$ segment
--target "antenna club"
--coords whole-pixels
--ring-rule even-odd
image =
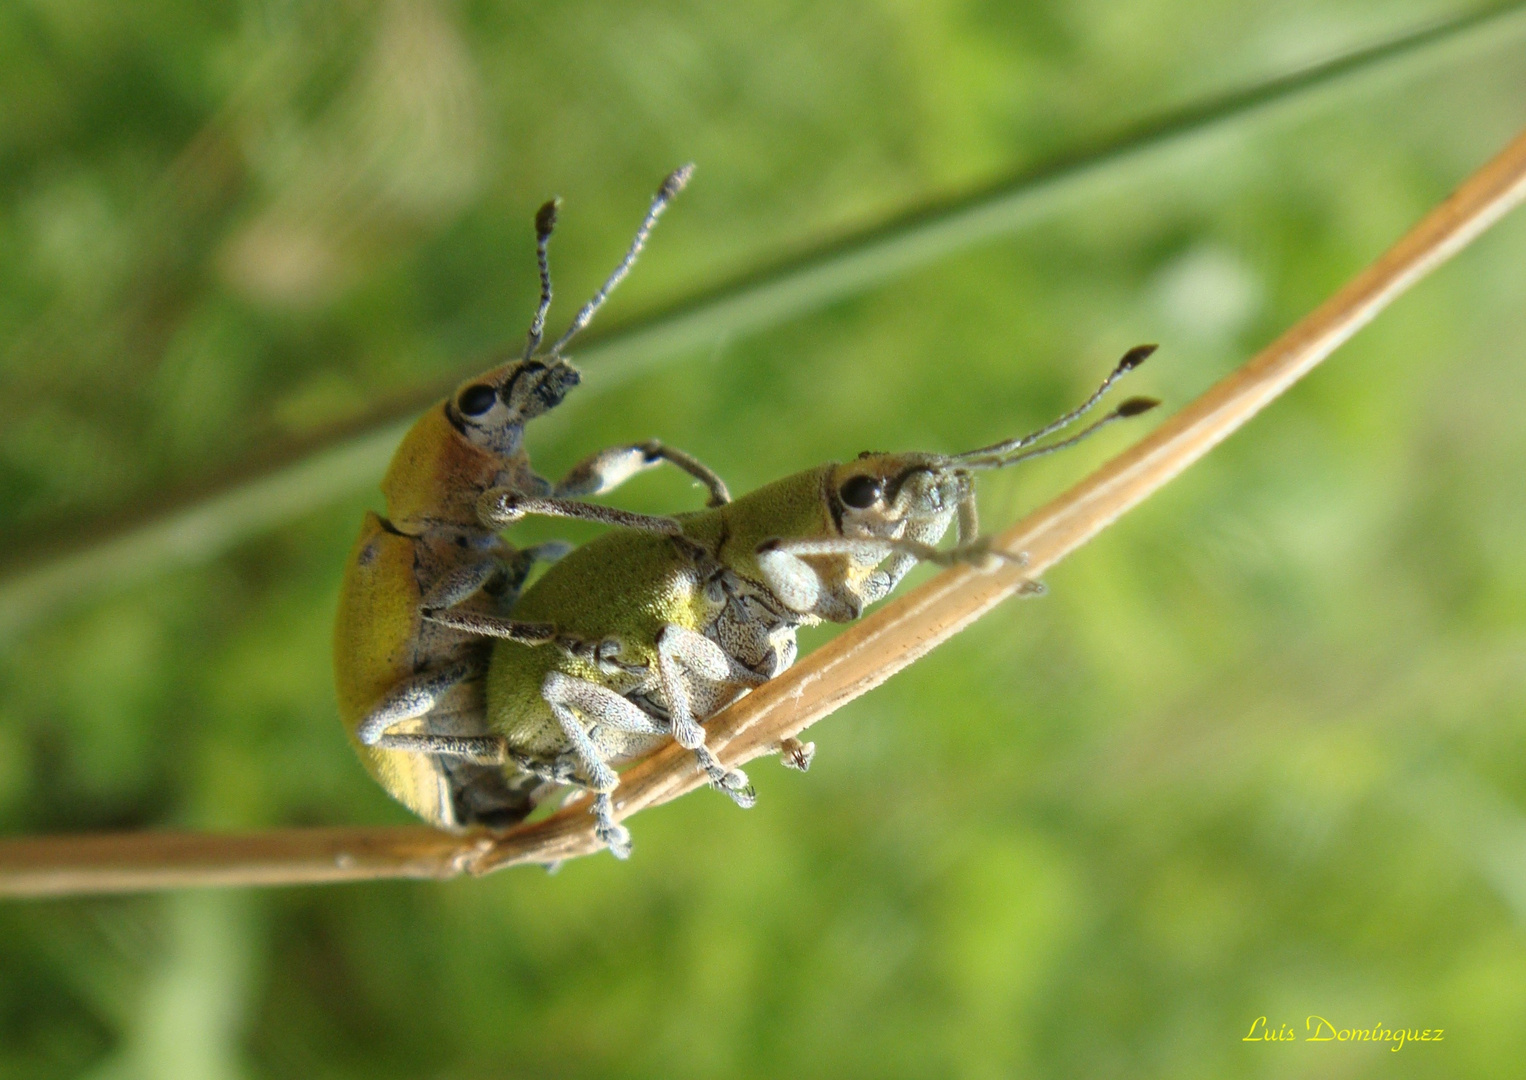
[[[1158,349],[1158,344],[1142,344],[1128,350],[1118,364],[1117,371],[1121,373],[1131,371],[1139,366]]]
[[[688,163],[676,169],[665,178],[657,193],[658,198],[665,201],[671,199],[684,189],[692,176],[696,165],[692,163]]]
[[[1149,412],[1161,404],[1160,400],[1146,397],[1135,397],[1122,402],[1114,411],[1114,415],[1123,418],[1131,418]]]
[[[538,237],[549,237],[556,225],[559,207],[561,201],[559,197],[555,197],[544,203],[538,210],[535,216],[535,228]]]

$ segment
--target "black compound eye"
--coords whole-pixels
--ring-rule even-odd
[[[846,506],[856,509],[867,509],[880,499],[881,492],[880,483],[876,478],[866,475],[857,475],[847,480],[839,490],[839,496]]]
[[[491,386],[486,384],[477,384],[467,388],[459,394],[458,407],[463,414],[469,416],[478,416],[486,412],[493,407],[497,398],[496,390]]]

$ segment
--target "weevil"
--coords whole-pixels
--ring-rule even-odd
[[[644,529],[611,531],[571,552],[524,592],[516,608],[517,618],[552,622],[559,628],[555,648],[533,648],[507,637],[494,645],[487,684],[487,721],[493,737],[469,748],[478,762],[595,792],[596,834],[618,858],[630,854],[630,832],[615,821],[610,794],[619,783],[614,766],[641,755],[669,736],[691,751],[711,783],[746,808],[755,798],[743,772],[726,769],[706,746],[702,720],[789,666],[795,658],[797,628],[822,621],[847,622],[888,594],[917,563],[994,565],[999,558],[979,536],[974,479],[980,470],[1002,468],[1073,445],[1116,420],[1139,415],[1159,403],[1133,397],[1074,435],[1038,445],[1091,411],[1115,382],[1144,361],[1154,346],[1131,349],[1085,403],[1034,433],[959,454],[866,452],[850,462],[827,464],[795,474],[728,503]],[[507,524],[541,508],[537,500],[506,491],[484,496],[483,518]],[[788,764],[807,765],[810,751],[799,743],[781,748]],[[951,549],[936,546],[955,522],[958,542]]]
[[[555,484],[534,473],[523,447],[524,424],[558,405],[581,377],[562,352],[628,272],[660,215],[690,177],[688,165],[665,178],[622,261],[554,343],[539,353],[552,296],[548,251],[558,205],[555,199],[541,207],[534,222],[541,295],[521,354],[462,384],[450,397],[428,410],[404,437],[382,482],[387,516],[368,513],[345,568],[335,629],[335,672],[341,715],[365,766],[387,791],[431,824],[448,828],[510,825],[532,809],[527,787],[539,781],[481,765],[457,750],[486,734],[482,678],[488,662],[489,640],[477,632],[480,621],[525,643],[551,640],[552,626],[507,618],[534,561],[558,557],[567,546],[555,543],[518,551],[498,537],[499,524],[479,514],[479,502],[489,491],[536,497],[561,516],[652,528],[658,520],[578,501],[611,490],[637,472],[667,460],[706,485],[709,505],[725,504],[730,496],[719,477],[689,456],[655,441],[612,448],[590,456]]]

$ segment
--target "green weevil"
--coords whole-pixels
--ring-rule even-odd
[[[642,755],[669,736],[692,752],[711,783],[746,808],[755,800],[744,773],[724,768],[706,746],[702,720],[794,662],[798,627],[822,621],[849,622],[890,592],[916,563],[994,565],[998,558],[978,536],[974,473],[1015,464],[1074,444],[1115,420],[1139,415],[1159,403],[1134,397],[1068,439],[1035,445],[1086,415],[1117,380],[1140,364],[1155,347],[1133,348],[1085,403],[1032,434],[960,454],[866,452],[853,461],[805,470],[721,506],[657,521],[649,528],[611,531],[571,552],[524,592],[516,607],[517,618],[555,623],[559,632],[554,648],[532,648],[508,635],[494,645],[487,683],[487,723],[493,735],[466,748],[477,762],[594,792],[597,836],[618,857],[629,855],[630,832],[615,821],[610,794],[619,783],[613,766]],[[506,524],[542,509],[537,498],[500,490],[483,496],[483,519]],[[809,763],[808,746],[782,747],[797,768]],[[957,521],[957,544],[945,550],[935,546]]]
[[[388,792],[431,824],[452,829],[474,824],[502,826],[521,819],[532,807],[526,778],[482,765],[455,750],[486,734],[482,680],[490,643],[476,631],[478,620],[489,620],[494,633],[532,642],[550,640],[554,628],[506,619],[534,561],[558,557],[565,544],[517,550],[498,537],[499,525],[480,516],[478,503],[490,490],[540,497],[554,513],[613,524],[651,527],[656,520],[576,500],[609,491],[640,470],[668,460],[706,485],[711,506],[730,499],[724,483],[701,463],[656,441],[608,449],[586,459],[555,484],[535,474],[522,445],[524,424],[559,404],[580,377],[562,350],[589,321],[636,259],[659,215],[687,181],[692,168],[683,167],[665,178],[621,263],[547,351],[538,355],[552,294],[547,252],[558,203],[547,202],[535,217],[541,295],[522,354],[462,384],[451,397],[428,410],[405,436],[382,483],[387,516],[368,513],[344,572],[335,631],[335,672],[342,719],[366,767]],[[444,612],[451,623],[430,618]]]

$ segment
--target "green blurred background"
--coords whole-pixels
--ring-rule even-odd
[[[817,729],[818,761],[805,777],[758,761],[753,812],[705,791],[634,819],[636,855],[479,879],[0,905],[0,1075],[18,1078],[664,1076],[1503,1077],[1526,1058],[1526,221],[1517,214],[1429,280],[1231,442],[1050,575],[1048,597],[1009,605]],[[530,215],[552,193],[566,200],[553,253],[561,322],[610,268],[661,174],[688,159],[700,170],[601,323],[608,342],[647,313],[923,206],[1074,154],[1153,118],[1473,10],[1462,0],[1109,0],[600,3],[10,0],[0,7],[0,519],[13,577],[48,549],[90,544],[118,523],[387,414],[521,338],[535,295]],[[961,450],[1037,425],[1080,398],[1128,345],[1163,343],[1132,388],[1180,406],[1324,298],[1526,123],[1526,19],[1507,17],[1052,189],[1024,225],[809,314],[621,370],[613,357],[528,441],[544,473],[614,442],[659,436],[715,465],[737,490],[864,448]],[[406,822],[351,756],[335,717],[327,646],[340,568],[381,469],[375,461],[315,509],[159,572],[80,582],[33,612],[11,593],[0,657],[0,826],[9,833]],[[1139,427],[983,485],[985,523],[1000,527],[1137,437]],[[1309,1013],[1348,1027],[1444,1028],[1444,1043],[1405,1047],[1241,1041],[1258,1015],[1301,1029]],[[657,512],[700,504],[679,479],[652,474],[614,501]]]

